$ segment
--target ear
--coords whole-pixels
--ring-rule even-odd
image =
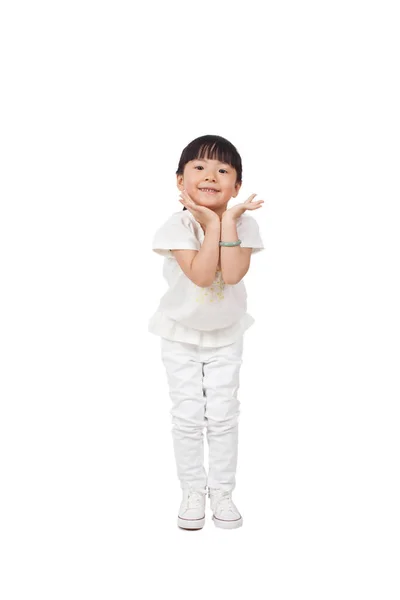
[[[235,191],[232,195],[232,197],[236,198],[240,190],[242,183],[236,183],[235,186]]]
[[[177,186],[180,191],[183,191],[184,188],[183,181],[184,180],[183,175],[177,175]]]

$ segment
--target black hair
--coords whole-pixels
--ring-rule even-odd
[[[217,160],[229,164],[235,169],[237,174],[236,183],[242,183],[242,163],[240,155],[234,145],[226,139],[220,136],[214,135],[205,135],[192,140],[184,149],[181,155],[176,175],[183,175],[185,165],[190,161],[201,158],[208,158],[212,160]],[[182,210],[188,210],[185,206]]]

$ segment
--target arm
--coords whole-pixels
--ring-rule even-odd
[[[226,284],[233,285],[237,283],[244,277],[248,270],[250,265],[250,259],[253,248],[241,248],[240,246],[228,247],[220,246],[221,270],[223,280]],[[228,215],[222,217],[221,224],[221,241],[238,241],[238,237],[236,225],[236,219]]]
[[[219,257],[220,223],[213,223],[206,227],[204,240],[199,251],[195,250],[171,250],[179,265],[185,274],[192,282],[201,287],[208,287],[214,282]]]

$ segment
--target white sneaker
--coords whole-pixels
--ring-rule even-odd
[[[208,495],[210,499],[210,505],[213,515],[214,524],[218,527],[228,529],[238,528],[243,525],[243,520],[231,497],[231,491],[227,491],[215,488],[209,488]]]
[[[185,488],[183,491],[183,497],[179,511],[178,518],[178,527],[185,529],[201,529],[205,523],[205,502],[207,490],[203,489]]]

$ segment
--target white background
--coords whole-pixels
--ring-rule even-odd
[[[399,488],[399,200],[399,25],[395,2],[288,2],[118,2],[20,2],[3,2],[0,15],[1,95],[1,207],[0,224],[1,302],[0,541],[2,556],[1,598],[5,599],[117,599],[250,597],[276,600],[399,599]],[[243,187],[236,201],[243,201],[253,192],[266,201],[253,215],[259,224],[266,250],[255,256],[246,279],[249,311],[257,321],[246,334],[240,393],[241,403],[239,461],[234,499],[245,521],[241,530],[227,531],[215,529],[208,509],[205,529],[188,533],[175,526],[181,495],[173,454],[169,395],[157,337],[147,332],[147,324],[167,286],[162,277],[162,259],[150,250],[153,234],[169,215],[180,209],[175,173],[181,151],[193,138],[207,134],[224,135],[238,148],[243,160]]]

